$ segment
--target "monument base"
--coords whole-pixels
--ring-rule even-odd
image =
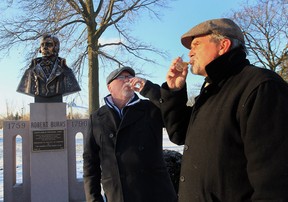
[[[30,103],[30,120],[31,124],[30,126],[31,148],[30,165],[31,173],[30,171],[31,179],[31,202],[50,201],[69,202],[68,179],[68,163],[67,140],[66,108],[66,104],[62,103]]]
[[[32,103],[30,111],[31,116],[30,121],[18,121],[16,120],[4,121],[3,130],[3,164],[4,168],[3,172],[4,178],[4,201],[11,202],[17,201],[32,202],[64,202],[68,201],[79,202],[85,201],[84,185],[82,176],[77,176],[78,170],[77,162],[82,155],[81,148],[83,145],[84,137],[88,129],[88,119],[80,119],[66,120],[66,104],[62,103]],[[19,161],[19,151],[22,156],[22,162]],[[19,168],[22,176],[18,179]]]
[[[35,103],[62,103],[63,99],[63,96],[61,95],[57,95],[52,97],[47,97],[35,96],[34,99]]]

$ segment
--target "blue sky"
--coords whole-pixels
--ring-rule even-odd
[[[143,41],[168,52],[169,56],[168,60],[159,60],[160,66],[150,65],[144,66],[142,70],[149,75],[149,79],[153,82],[161,84],[165,81],[165,76],[171,62],[175,57],[183,55],[187,58],[188,50],[183,47],[180,42],[180,37],[193,26],[201,22],[209,19],[225,17],[227,16],[231,9],[236,10],[244,0],[202,0],[198,1],[194,0],[178,0],[169,4],[170,8],[166,8],[161,11],[161,20],[152,20],[148,17],[141,17],[141,19],[135,23],[133,30],[133,35],[139,38]],[[22,72],[19,70],[23,67],[25,54],[17,51],[16,47],[13,52],[10,53],[10,56],[3,58],[0,62],[1,71],[0,80],[0,90],[1,94],[0,99],[0,115],[6,115],[8,106],[9,111],[21,113],[29,113],[29,103],[34,102],[34,98],[29,96],[18,93],[16,91],[19,81],[22,76]],[[76,101],[76,104],[80,106],[87,106],[88,104],[87,85],[86,74],[82,84],[82,90],[79,97]],[[189,91],[192,91],[203,82],[203,78],[189,73],[187,80]],[[100,77],[104,79],[100,79],[100,96],[101,98],[108,93],[105,83],[105,79],[109,71],[100,71]],[[73,95],[69,97],[64,97],[64,102],[70,102],[74,97]],[[69,62],[67,59],[67,63],[69,67]],[[61,49],[59,54],[61,57]]]

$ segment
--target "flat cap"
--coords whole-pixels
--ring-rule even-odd
[[[123,67],[119,68],[115,70],[114,70],[110,73],[106,79],[106,83],[107,85],[111,83],[114,79],[118,77],[123,71],[127,71],[130,75],[135,76],[135,72],[132,68],[128,67]]]
[[[230,19],[226,18],[223,18],[219,19],[214,19],[203,22],[195,26],[186,33],[182,35],[181,40],[182,45],[187,48],[190,49],[191,43],[194,38],[198,36],[212,34],[217,34],[225,36],[231,38],[237,39],[244,43],[244,36],[239,26],[234,22]]]

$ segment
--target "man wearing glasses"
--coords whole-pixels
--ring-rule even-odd
[[[104,99],[106,104],[90,115],[90,123],[88,132],[85,143],[83,156],[84,160],[84,185],[87,202],[95,201],[100,202],[104,201],[101,192],[101,185],[102,183],[107,202],[172,202],[177,201],[176,194],[164,161],[162,147],[162,132],[163,124],[160,111],[156,104],[148,100],[141,100],[134,91],[140,92],[144,86],[150,85],[159,89],[159,87],[149,81],[136,77],[133,69],[129,67],[122,67],[111,72],[106,80],[108,89],[110,93]],[[160,90],[153,92],[160,93]]]

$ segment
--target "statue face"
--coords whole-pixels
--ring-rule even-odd
[[[52,38],[45,38],[47,39],[43,39],[41,42],[40,47],[40,52],[42,53],[42,57],[43,56],[50,57],[48,56],[56,55],[55,51],[54,47],[55,49],[55,44]]]

